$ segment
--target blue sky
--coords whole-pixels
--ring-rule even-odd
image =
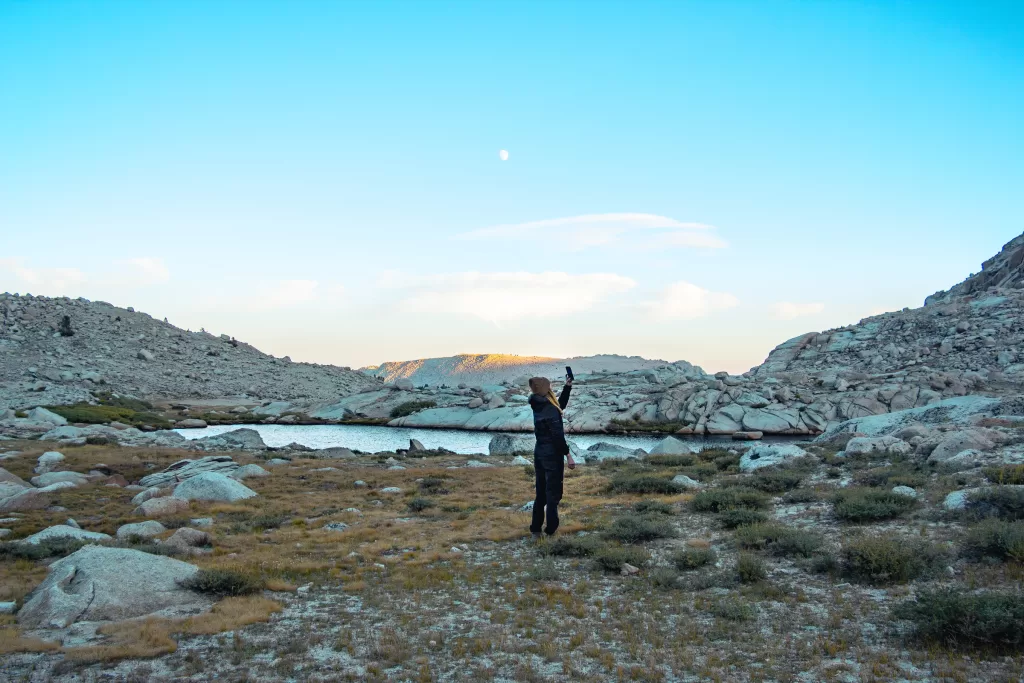
[[[911,305],[967,276],[1024,227],[1024,13],[1013,3],[770,2],[350,3],[314,2],[0,2],[0,290],[97,298],[144,310],[182,326],[232,334],[279,356],[349,365],[467,352],[573,355],[607,352],[689,360],[710,369],[747,370],[786,338]]]

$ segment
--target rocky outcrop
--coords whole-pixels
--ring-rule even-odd
[[[27,408],[43,405],[62,405],[92,400],[92,391],[100,389],[141,398],[196,399],[222,399],[229,396],[257,405],[264,400],[296,400],[323,403],[351,393],[379,385],[379,381],[363,373],[336,366],[301,363],[273,357],[228,336],[184,330],[140,312],[96,301],[0,293],[0,407]],[[57,330],[63,316],[69,316],[75,334],[62,337]]]
[[[64,539],[86,541],[96,541],[109,540],[111,537],[107,534],[83,530],[79,528],[66,525],[56,525],[43,530],[20,541],[20,543],[31,545],[38,545],[43,542],[58,539]]]
[[[196,500],[203,501],[232,502],[257,496],[258,494],[241,483],[219,472],[203,472],[182,482],[176,486],[172,498],[188,501]]]
[[[167,467],[163,471],[145,476],[138,482],[141,486],[158,488],[168,486],[208,472],[216,472],[227,474],[234,472],[240,466],[229,456],[208,456],[197,460],[180,460]]]
[[[87,546],[51,565],[46,579],[31,595],[18,614],[19,625],[28,628],[65,628],[78,621],[115,621],[140,617],[171,607],[194,610],[209,608],[210,601],[182,587],[180,583],[195,574],[197,566],[167,557],[127,549]]]
[[[981,272],[972,275],[961,283],[954,286],[949,290],[936,293],[926,299],[925,305],[948,303],[958,297],[964,297],[986,292],[992,289],[1024,289],[1024,234],[1008,242],[998,254],[983,263]]]

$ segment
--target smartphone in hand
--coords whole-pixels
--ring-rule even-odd
[[[568,380],[573,381],[574,381],[574,376],[572,370],[570,366],[565,366],[566,372],[566,376]]]

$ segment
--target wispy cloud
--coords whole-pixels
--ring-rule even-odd
[[[560,272],[531,273],[527,272],[466,272],[420,276],[408,276],[392,272],[383,274],[379,284],[384,287],[403,291],[398,308],[405,312],[451,314],[474,317],[497,324],[509,321],[531,318],[554,318],[590,309],[612,297],[632,289],[636,284],[631,278],[609,273],[599,273],[576,275]]]
[[[696,248],[724,248],[729,245],[715,234],[716,227],[701,223],[685,222],[659,215],[642,213],[607,213],[583,215],[492,226],[463,233],[456,238],[464,240],[519,239],[543,232],[547,238],[565,248],[574,250],[624,244],[633,249]]]
[[[825,303],[799,303],[783,301],[774,304],[771,308],[772,315],[777,319],[788,320],[815,315],[822,312],[825,308]]]
[[[169,281],[170,277],[170,271],[160,258],[148,257],[139,257],[125,260],[121,262],[125,265],[140,279],[143,284],[157,284]]]
[[[692,319],[706,316],[716,311],[732,308],[740,305],[737,297],[729,293],[711,291],[685,281],[678,281],[665,288],[656,298],[641,305],[656,319]]]
[[[87,280],[86,274],[76,268],[35,268],[24,265],[22,259],[12,258],[1,258],[0,263],[0,290],[9,289],[13,291],[21,290],[28,293],[55,296],[70,295],[75,287],[79,286]]]

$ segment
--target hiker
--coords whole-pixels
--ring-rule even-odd
[[[566,463],[571,471],[576,466],[565,438],[562,417],[562,412],[568,403],[573,379],[567,379],[560,396],[556,399],[549,380],[541,377],[535,377],[528,380],[532,393],[528,400],[533,412],[536,441],[534,462],[536,495],[532,512],[531,532],[535,538],[540,538],[546,510],[546,527],[543,531],[549,536],[554,534],[559,525],[558,504],[562,497],[564,470]]]

